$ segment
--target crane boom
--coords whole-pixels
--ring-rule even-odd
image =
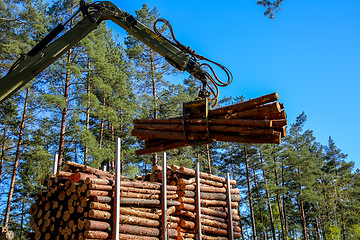
[[[162,56],[172,65],[179,70],[188,72],[203,83],[203,91],[206,98],[209,94],[206,89],[209,78],[214,85],[212,77],[205,71],[201,67],[202,65],[198,63],[199,57],[203,60],[205,58],[198,55],[189,48],[185,47],[177,41],[173,42],[158,33],[151,30],[141,23],[134,17],[128,13],[121,10],[111,2],[107,1],[96,2],[92,4],[88,4],[82,0],[78,11],[69,18],[64,24],[60,24],[32,49],[26,54],[22,54],[18,60],[13,65],[7,75],[0,79],[0,103],[17,91],[66,52],[98,26],[103,20],[110,20],[112,21],[140,40]],[[65,27],[68,22],[76,16],[80,12],[82,12],[83,17],[76,25],[53,42],[51,42]],[[167,25],[173,34],[171,26],[164,20]],[[228,84],[232,81],[232,77],[230,72],[231,80],[228,78]],[[211,89],[210,89],[214,96],[217,94]],[[225,70],[223,66],[219,66]]]

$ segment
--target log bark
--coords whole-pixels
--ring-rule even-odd
[[[156,237],[141,236],[139,235],[124,234],[120,233],[119,236],[119,240],[130,240],[128,239],[133,240],[160,240],[160,238]]]
[[[217,228],[204,225],[202,225],[202,231],[205,233],[213,234],[219,236],[228,236],[228,231],[224,229]],[[234,238],[237,239],[241,237],[241,234],[239,232],[235,232],[234,230]]]
[[[114,186],[115,184],[116,183],[112,180],[108,179],[92,178],[86,178],[85,183],[87,184],[91,184],[91,183],[95,184],[104,185],[109,185]]]
[[[155,237],[160,235],[160,230],[157,228],[142,227],[138,226],[125,224],[121,224],[119,227],[119,232],[122,233],[137,235],[146,236],[153,236]]]
[[[87,238],[92,239],[107,239],[110,235],[110,234],[106,232],[98,231],[87,230],[84,232],[84,236]]]
[[[168,143],[163,143],[165,144],[158,145],[151,147],[149,147],[135,151],[136,155],[139,156],[146,154],[154,153],[156,152],[160,152],[176,148],[184,147],[190,145],[185,141],[171,141],[167,140]]]
[[[127,187],[144,188],[149,189],[153,189],[160,190],[161,188],[161,184],[156,183],[152,183],[144,181],[122,181],[121,184],[121,186]],[[177,189],[176,186],[167,186],[167,190],[174,191],[178,190]]]
[[[221,118],[249,118],[264,119],[269,115],[273,114],[277,114],[281,112],[281,108],[279,103],[278,102],[274,102],[265,105],[261,105],[256,107],[256,108],[249,109],[242,111],[234,111],[225,115],[220,117]]]
[[[89,217],[97,219],[108,220],[111,218],[111,213],[106,211],[103,211],[92,209],[89,212]]]
[[[111,231],[111,224],[110,224],[107,222],[91,220],[86,220],[84,223],[84,225],[85,229],[89,230],[106,231]]]
[[[161,222],[158,220],[152,220],[150,219],[137,217],[124,215],[120,215],[120,223],[123,224],[138,225],[136,226],[150,227],[157,228],[161,227]]]
[[[227,212],[222,211],[218,211],[210,209],[211,208],[206,208],[202,207],[201,209],[201,213],[207,215],[223,218],[227,218]],[[232,214],[233,220],[235,221],[239,221],[240,219],[241,218],[237,215]]]
[[[104,196],[94,196],[93,199],[94,202],[107,203],[109,203],[113,201],[113,198],[112,197]],[[86,205],[86,200],[85,203]]]
[[[75,182],[86,181],[87,178],[97,179],[98,177],[96,175],[90,174],[79,172],[77,172],[76,174],[75,172],[74,179]]]
[[[86,195],[87,197],[94,196],[106,196],[113,197],[114,193],[113,191],[109,191],[93,190],[88,190],[86,191]]]
[[[120,207],[120,213],[122,214],[135,216],[145,218],[157,220],[161,219],[161,216],[157,214],[140,211],[138,211],[128,208]]]
[[[120,198],[120,203],[123,204],[135,204],[139,206],[159,206],[161,205],[161,201],[160,200],[144,199],[136,198],[138,199],[128,198]],[[180,205],[180,202],[176,201],[173,201],[169,200],[168,202],[167,200],[168,206],[176,206]]]
[[[67,169],[71,171],[78,170],[85,166],[85,165],[78,163],[70,161],[66,161],[65,165],[66,169]]]
[[[90,202],[89,206],[90,206],[91,209],[93,209],[105,211],[110,211],[112,208],[112,206],[108,204],[97,202]]]
[[[268,128],[273,127],[272,120],[264,120],[244,119],[213,119],[208,119],[209,124],[214,125],[229,125],[247,127],[261,127]],[[153,126],[158,125],[182,125],[183,123],[182,118],[176,118],[172,119],[156,119],[142,120],[136,119],[133,121],[134,127],[137,126],[142,129],[157,129]],[[195,119],[197,118],[192,118],[187,120],[190,125],[202,125],[206,124],[205,119],[201,118]],[[280,122],[277,126],[281,126]],[[285,126],[288,123],[286,122]]]
[[[267,143],[280,144],[281,142],[281,133],[275,131],[274,134],[268,135],[252,136],[254,135],[245,136],[235,135],[215,134],[211,136],[217,141],[229,142],[246,143],[252,144],[263,143]]]
[[[201,192],[200,192],[200,198],[204,200],[219,200],[224,201],[227,199],[227,195],[222,193]],[[195,192],[193,191],[178,191],[178,195],[181,197],[190,197],[194,198],[195,196]],[[234,202],[238,202],[242,199],[240,199],[240,195],[236,194],[231,194],[231,200]]]
[[[226,193],[227,191],[228,190],[224,187],[220,188],[216,188],[216,187],[200,185],[200,191],[203,192],[221,193]],[[187,185],[189,184],[181,184],[180,187],[181,190],[188,190],[192,191],[196,189],[194,188],[197,187],[193,184]],[[230,193],[235,194],[240,194],[239,189],[235,188],[231,189],[230,188]]]
[[[240,124],[246,121],[243,119],[214,119],[209,121],[209,127],[205,123],[201,125],[190,124],[186,126],[186,131],[191,133],[198,132],[205,132],[210,131],[210,133],[215,132],[236,132],[242,135],[255,134],[272,134],[273,129],[268,126],[272,126],[271,120],[252,120],[254,125],[250,125],[250,123],[248,120],[248,124]],[[174,132],[175,134],[179,133],[183,133],[184,129],[184,125],[180,124],[134,124],[134,128],[140,131],[132,131],[133,136],[137,136],[144,139],[155,138],[161,138],[156,135],[150,136],[152,134],[157,134],[152,131],[155,131],[161,133]],[[180,137],[172,136],[171,140],[172,139],[183,139]],[[162,138],[168,139],[166,135]],[[143,136],[149,136],[147,138]],[[220,125],[221,121],[223,124]],[[242,120],[242,122],[239,121]]]
[[[207,180],[216,181],[222,183],[226,183],[227,179],[219,176],[218,176],[202,172],[200,172],[200,178],[207,179]],[[196,176],[196,172],[195,170],[184,167],[180,167],[179,171],[180,173],[192,176]],[[230,180],[230,184],[232,185],[236,185],[236,181],[234,180]]]
[[[113,177],[113,175],[108,172],[98,169],[88,166],[83,165],[82,170],[85,173],[96,175],[108,177]]]
[[[165,139],[168,141],[195,141],[200,141],[208,139],[207,129],[204,125],[203,128],[195,126],[197,127],[187,129],[186,137],[183,131],[171,131],[173,130],[165,131],[158,130],[132,129],[132,136],[136,136],[142,140],[147,140],[156,141],[156,139],[160,139],[160,144],[151,144],[153,147],[161,145],[166,145]],[[260,129],[258,128],[240,127],[234,126],[217,126],[210,126],[209,129],[211,138],[215,141],[226,141],[217,139],[223,135],[226,136],[228,135],[233,136],[242,136],[241,140],[237,140],[238,142],[253,143],[263,143],[261,142],[256,142],[256,138],[262,139],[268,136],[274,135],[275,133],[274,129],[270,128],[267,129],[263,128]],[[284,129],[280,129],[281,130],[284,134]],[[149,146],[149,143],[146,145]]]
[[[217,116],[227,114],[238,111],[241,111],[253,108],[257,106],[269,103],[275,101],[279,100],[279,96],[276,92],[270,94],[261,96],[257,98],[252,99],[242,102],[228,106],[216,109],[209,111],[209,116]]]
[[[98,184],[90,183],[88,186],[89,189],[94,190],[98,190],[109,191],[114,190],[113,186],[111,185],[102,185]],[[86,186],[88,185],[84,185],[82,186]]]

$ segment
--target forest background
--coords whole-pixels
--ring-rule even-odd
[[[132,120],[136,118],[167,118],[182,115],[182,103],[195,99],[199,88],[198,82],[191,77],[179,74],[154,52],[130,36],[118,36],[105,22],[98,28],[37,77],[16,95],[0,105],[0,144],[1,150],[0,181],[0,220],[16,232],[16,239],[21,239],[29,229],[29,208],[32,202],[29,193],[39,191],[39,181],[51,173],[53,154],[59,153],[60,162],[73,161],[98,167],[104,162],[113,167],[115,139],[120,137],[122,142],[122,170],[125,175],[132,176],[145,173],[161,160],[156,154],[137,158],[133,152],[141,147],[141,143],[131,136]],[[244,232],[244,239],[360,239],[359,209],[360,172],[329,136],[326,144],[317,142],[312,130],[306,130],[307,115],[300,110],[288,126],[288,135],[279,146],[217,143],[195,148],[185,148],[168,151],[169,163],[191,167],[200,160],[202,171],[220,175],[230,172],[241,190],[242,201],[239,210],[242,217],[240,224]],[[78,7],[78,1],[67,0],[55,2],[0,0],[0,75],[4,76],[21,53],[26,53],[55,26],[69,17]],[[161,15],[156,8],[144,5],[134,13],[143,24],[150,26]],[[231,97],[222,96],[220,105],[227,105],[276,90],[277,85],[270,81],[272,87],[258,95],[243,96],[237,91],[232,92]],[[268,11],[266,16],[272,18],[272,10],[277,11],[282,1],[257,1]],[[244,86],[264,91],[267,85],[257,85],[254,79],[249,79]],[[267,62],[259,62],[259,70],[252,78],[259,77],[258,72],[269,73]],[[238,56],[236,65],[243,64],[247,57]],[[192,44],[193,38],[187,36],[186,43]],[[208,39],[195,38],[204,43]],[[299,90],[307,83],[299,83]],[[226,63],[220,62],[230,68]]]

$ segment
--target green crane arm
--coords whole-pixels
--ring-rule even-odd
[[[156,23],[154,27],[155,32],[145,26],[128,13],[123,11],[109,1],[96,2],[92,4],[88,4],[81,0],[79,10],[63,24],[60,24],[32,49],[27,54],[23,54],[14,64],[9,71],[7,75],[0,79],[0,103],[22,87],[61,56],[92,31],[104,20],[110,20],[112,21],[143,42],[162,56],[173,66],[182,71],[187,71],[203,83],[203,88],[200,92],[205,98],[210,95],[206,88],[209,79],[216,87],[213,77],[201,68],[198,60],[206,60],[213,62],[197,54],[189,48],[179,43],[175,38],[170,24],[165,19],[158,19],[167,25],[171,31],[173,38],[175,42],[171,41],[160,34],[156,29]],[[51,42],[65,27],[66,24],[77,15],[81,11],[84,17],[72,28],[61,36],[56,41]],[[227,86],[232,80],[231,74],[223,65],[218,64],[227,74],[228,78]],[[217,97],[218,93],[216,93],[210,88],[213,95]],[[203,65],[209,66],[207,63]],[[224,82],[220,82],[219,86]],[[218,79],[214,73],[216,79]]]

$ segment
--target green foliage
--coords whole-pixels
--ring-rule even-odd
[[[327,226],[327,231],[326,238],[336,240],[340,240],[341,238],[341,231],[340,227],[331,223],[328,223]]]
[[[270,19],[274,19],[275,15],[277,12],[282,10],[281,5],[284,1],[285,0],[271,0],[273,1],[265,0],[258,0],[257,3],[257,4],[265,7],[266,8],[266,12],[265,10],[264,15],[269,17]]]
[[[60,134],[64,136],[64,160],[75,161],[97,167],[105,163],[113,167],[115,159],[115,140],[121,138],[121,158],[122,174],[132,177],[146,173],[154,163],[152,156],[136,156],[135,151],[144,145],[131,135],[134,118],[169,118],[182,116],[182,103],[194,100],[198,96],[199,82],[191,76],[184,79],[183,84],[172,84],[166,77],[177,72],[163,58],[133,37],[128,35],[123,45],[104,22],[99,27],[60,59],[38,76],[31,88],[29,111],[20,158],[20,162],[10,219],[11,228],[15,230],[17,238],[30,228],[28,210],[31,204],[28,194],[39,190],[39,180],[48,178],[51,173],[53,154],[59,152]],[[254,225],[259,239],[273,238],[272,225],[277,239],[303,239],[303,229],[307,228],[310,239],[360,239],[360,171],[354,169],[354,163],[347,161],[347,155],[341,152],[330,136],[326,146],[317,142],[311,130],[306,130],[307,115],[302,112],[288,128],[288,135],[280,145],[255,145],[219,142],[194,148],[186,147],[167,151],[168,165],[175,164],[195,169],[195,162],[200,162],[201,171],[223,176],[228,172],[236,181],[242,197],[239,209],[241,217],[239,224],[248,236],[252,235],[251,228],[254,215]],[[59,1],[46,4],[40,1],[0,1],[0,13],[4,17],[15,21],[0,21],[0,75],[5,74],[8,68],[21,52],[26,52],[57,24],[69,16],[77,1]],[[6,198],[14,157],[19,131],[19,121],[24,102],[22,91],[18,95],[0,104],[1,184],[1,199]],[[150,27],[159,14],[156,8],[150,10],[146,4],[136,14],[140,21]],[[283,1],[258,1],[267,8],[267,15],[272,17]],[[225,97],[218,102],[221,107],[244,101],[244,97]],[[305,217],[305,226],[302,222],[302,212]],[[66,130],[61,132],[62,122]],[[158,159],[162,157],[159,152]]]

